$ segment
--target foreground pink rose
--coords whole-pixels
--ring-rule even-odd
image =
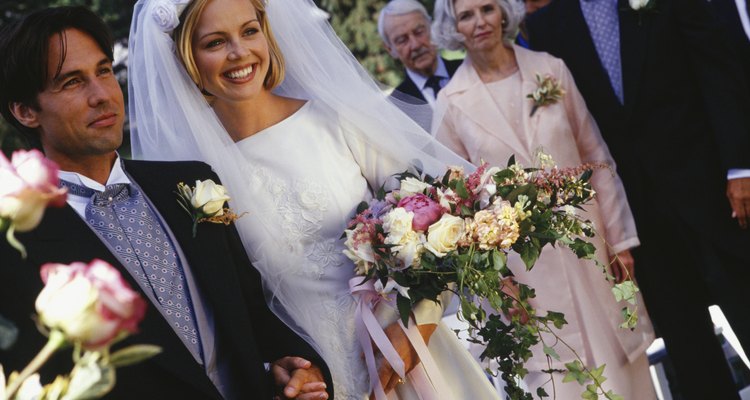
[[[105,346],[122,334],[126,335],[137,332],[137,326],[145,314],[146,304],[137,292],[133,291],[114,267],[101,260],[93,260],[89,265],[78,262],[69,265],[59,264],[46,264],[41,267],[41,276],[45,286],[36,301],[36,309],[43,324],[51,329],[62,331],[70,342],[80,342],[86,349],[95,349]]]
[[[412,227],[415,231],[426,232],[430,225],[431,225],[439,219],[444,212],[443,206],[423,194],[415,194],[415,195],[403,198],[399,201],[398,206],[414,213],[414,216],[412,222]]]
[[[0,219],[8,220],[15,231],[23,232],[33,230],[39,223],[47,206],[61,207],[65,205],[66,197],[66,190],[58,187],[59,180],[58,175],[59,169],[55,163],[45,158],[42,153],[37,150],[20,150],[13,153],[11,162],[2,154],[0,154]]]

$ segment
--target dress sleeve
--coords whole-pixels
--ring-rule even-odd
[[[604,232],[599,232],[611,247],[613,254],[639,245],[634,219],[628,203],[624,187],[620,178],[616,171],[615,163],[602,136],[596,123],[587,108],[584,100],[577,88],[571,74],[562,60],[556,59],[558,74],[562,85],[566,92],[563,101],[573,132],[581,159],[585,163],[604,163],[610,166],[610,170],[599,170],[594,173],[591,182],[597,194],[597,198],[603,220]]]

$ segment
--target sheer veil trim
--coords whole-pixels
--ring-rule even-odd
[[[297,306],[300,294],[290,289],[289,280],[300,278],[288,273],[278,259],[268,259],[282,244],[274,233],[281,224],[270,199],[254,194],[259,189],[251,176],[261,167],[245,156],[231,140],[209,105],[189,77],[175,54],[175,45],[170,36],[171,31],[176,25],[174,17],[185,4],[186,0],[139,0],[135,7],[129,42],[131,48],[128,72],[132,151],[135,158],[165,160],[201,160],[211,165],[219,175],[232,196],[231,205],[235,210],[249,213],[248,217],[237,220],[237,226],[246,249],[264,278],[264,283],[272,310],[320,351],[320,346],[300,329],[312,315]],[[267,7],[269,20],[287,64],[285,81],[274,91],[279,95],[318,102],[333,110],[345,124],[357,128],[345,131],[378,152],[400,162],[406,168],[415,168],[434,175],[441,174],[448,165],[461,165],[470,170],[472,166],[440,144],[389,101],[385,95],[339,39],[312,0],[270,0]],[[247,238],[252,223],[252,229],[263,229],[266,240],[250,242]],[[291,256],[284,262],[288,265],[304,265],[304,258]]]

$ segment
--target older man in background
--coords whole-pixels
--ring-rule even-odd
[[[446,60],[438,56],[437,47],[432,43],[430,29],[431,19],[424,6],[416,0],[392,0],[381,10],[378,21],[378,31],[389,54],[402,62],[406,71],[405,79],[395,89],[391,96],[401,108],[426,130],[430,131],[431,112],[440,89],[446,85],[461,62]],[[425,105],[430,107],[411,107],[411,105]]]

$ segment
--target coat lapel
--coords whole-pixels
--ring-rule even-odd
[[[527,154],[531,157],[536,149],[537,138],[539,134],[539,119],[544,114],[544,110],[538,109],[532,117],[531,114],[534,104],[533,100],[525,97],[538,88],[536,74],[544,75],[549,72],[547,64],[542,62],[538,58],[535,60],[532,52],[514,44],[514,49],[522,82],[522,88],[521,95],[523,98],[523,116],[524,132],[517,132],[516,135],[525,135],[528,149]],[[535,161],[530,159],[524,161],[530,163]],[[560,77],[554,76],[558,81]]]
[[[515,154],[525,154],[527,150],[525,145],[500,113],[495,101],[486,86],[481,80],[472,65],[470,59],[467,58],[455,73],[449,85],[445,87],[446,94],[465,117],[480,127],[488,134],[493,136],[508,146]]]

